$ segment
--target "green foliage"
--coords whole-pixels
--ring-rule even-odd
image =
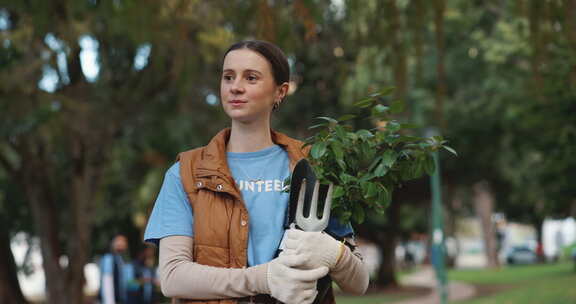
[[[306,144],[311,146],[310,161],[320,181],[326,183],[334,183],[333,204],[333,212],[343,223],[351,220],[357,223],[363,223],[367,214],[373,212],[382,215],[391,201],[393,191],[403,183],[434,172],[435,168],[431,153],[443,148],[455,154],[453,149],[445,145],[446,141],[441,136],[423,137],[408,135],[406,130],[414,126],[400,123],[390,117],[394,114],[399,114],[403,109],[403,103],[399,100],[384,105],[384,97],[390,94],[394,88],[387,88],[355,103],[354,106],[362,110],[359,117],[349,114],[336,119],[329,117],[316,117],[321,122],[309,128],[318,129],[316,134],[306,140]],[[366,120],[380,126],[369,129],[356,129],[346,122],[354,118]]]

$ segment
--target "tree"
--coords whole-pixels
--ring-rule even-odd
[[[10,303],[27,303],[21,291],[19,282],[17,276],[18,265],[16,265],[11,249],[11,238],[17,231],[27,228],[32,224],[27,221],[27,211],[24,207],[24,202],[18,192],[13,183],[0,171],[0,270],[0,299]],[[7,200],[8,196],[11,200]]]
[[[94,217],[90,216],[101,206],[106,208],[106,203],[102,202],[105,178],[117,140],[128,134],[137,134],[161,115],[173,113],[182,101],[193,96],[204,96],[200,91],[186,92],[193,81],[200,88],[209,84],[200,80],[201,74],[189,75],[181,69],[190,69],[204,60],[208,60],[207,70],[215,60],[207,56],[189,56],[195,50],[187,47],[213,30],[206,22],[198,23],[196,7],[191,3],[149,3],[137,6],[135,0],[112,3],[67,1],[51,2],[2,4],[9,19],[8,46],[2,50],[5,60],[2,70],[2,111],[6,116],[2,123],[2,147],[14,156],[11,160],[2,153],[2,166],[26,195],[41,244],[49,303],[82,303],[83,267],[88,262]],[[83,65],[81,53],[97,45],[99,74],[90,76]],[[204,52],[228,42],[225,36],[222,40],[206,43]],[[69,257],[68,268],[58,262],[63,254]],[[200,99],[196,104],[196,110],[211,107]],[[201,123],[205,118],[199,117],[193,123]],[[183,35],[188,39],[174,39]],[[146,62],[137,65],[137,59]],[[157,27],[166,29],[157,32]]]

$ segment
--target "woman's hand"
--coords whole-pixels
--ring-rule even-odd
[[[317,294],[316,286],[317,280],[326,275],[329,270],[327,267],[319,267],[312,269],[300,269],[305,261],[305,257],[301,255],[291,254],[289,255],[283,255],[273,260],[268,263],[267,278],[270,295],[285,304],[307,304],[313,302]]]
[[[304,256],[303,269],[313,269],[324,266],[333,271],[339,259],[342,255],[345,245],[339,242],[328,234],[321,232],[308,232],[292,228],[286,231],[285,249],[281,255],[292,255],[292,254]]]

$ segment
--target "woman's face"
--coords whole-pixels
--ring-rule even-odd
[[[277,86],[273,77],[271,65],[263,56],[258,53],[248,49],[238,49],[228,53],[224,59],[220,90],[220,94],[223,107],[228,116],[233,120],[245,123],[262,120],[269,120],[274,103],[284,97],[285,91],[284,86]]]

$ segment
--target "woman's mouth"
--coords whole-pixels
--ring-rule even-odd
[[[228,102],[233,106],[240,106],[246,103],[247,103],[247,101],[241,100],[232,100]]]

